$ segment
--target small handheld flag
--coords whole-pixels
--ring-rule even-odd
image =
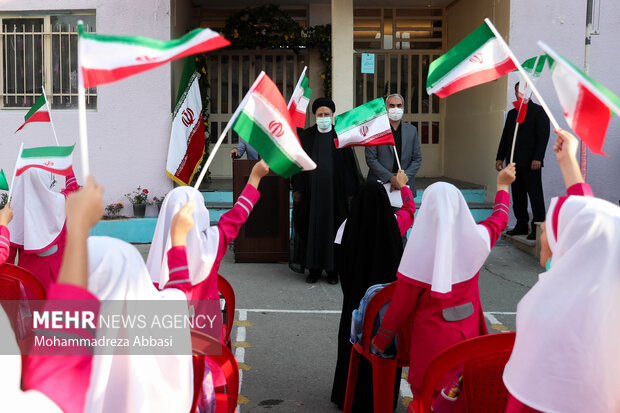
[[[313,90],[309,88],[309,80],[306,74],[307,67],[304,68],[295,88],[288,104],[288,109],[294,126],[298,128],[304,128],[306,119],[306,113],[310,98]]]
[[[4,172],[1,168],[0,170],[0,190],[9,190],[9,186]]]
[[[25,121],[15,132],[16,133],[22,129],[26,124],[36,122],[51,122],[50,117],[49,108],[45,97],[43,93],[42,95],[38,97],[34,104],[28,112],[24,117]]]
[[[16,163],[15,173],[16,177],[20,175],[30,168],[39,168],[57,174],[66,176],[69,175],[72,169],[72,154],[75,145],[70,146],[53,146],[22,149]]]
[[[337,148],[342,148],[350,146],[365,146],[390,145],[395,145],[386,109],[385,104],[382,98],[378,98],[335,117],[335,125],[334,129],[338,137],[334,140]]]
[[[594,154],[606,155],[602,150],[607,129],[612,114],[620,115],[620,97],[584,73],[544,43],[539,41],[538,44],[549,56],[550,67],[552,75],[552,80],[566,119],[572,129]]]

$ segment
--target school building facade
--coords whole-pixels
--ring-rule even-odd
[[[541,39],[578,66],[583,68],[586,2],[579,0],[553,1],[519,0],[281,0],[274,2],[301,26],[331,25],[331,87],[338,114],[370,100],[397,92],[405,97],[406,113],[403,119],[418,126],[424,160],[418,176],[447,177],[486,186],[488,200],[493,199],[495,183],[495,157],[507,110],[512,107],[516,74],[441,99],[426,94],[425,85],[429,64],[465,37],[489,16],[521,61],[541,53],[535,42]],[[0,5],[0,71],[3,75],[0,87],[0,165],[10,176],[21,141],[26,147],[55,144],[49,124],[34,124],[14,134],[44,85],[52,106],[52,118],[61,144],[72,144],[78,141],[76,23],[82,19],[90,31],[115,35],[139,35],[165,40],[177,38],[195,27],[223,28],[228,18],[244,8],[262,6],[261,2],[230,0],[225,5],[215,0],[137,0],[130,2],[118,0],[5,0]],[[118,82],[89,90],[87,115],[91,171],[106,188],[104,202],[126,201],[122,195],[140,186],[160,197],[173,186],[164,173],[170,132],[171,115],[182,66],[176,62]],[[319,50],[262,49],[221,49],[208,55],[207,74],[210,85],[208,138],[213,143],[257,74],[263,69],[277,83],[288,101],[303,66],[307,66],[314,99],[324,94],[321,72],[326,69]],[[620,93],[620,77],[616,75],[620,60],[620,3],[595,1],[594,25],[601,35],[593,36],[590,57],[590,75],[616,93]],[[620,198],[620,188],[615,178],[620,175],[620,121],[611,119],[604,150],[610,157],[587,156],[588,181],[597,195],[616,203]],[[548,146],[543,177],[546,199],[563,193],[563,182],[552,151],[553,135]],[[212,178],[227,178],[233,174],[229,153],[239,138],[231,131],[210,169]],[[544,72],[537,85],[560,124],[567,127],[548,72]],[[358,160],[364,174],[367,170],[362,149],[357,148]],[[74,152],[75,169],[79,177],[79,151]],[[306,125],[315,123],[310,113]],[[131,215],[131,208],[125,208],[125,215]]]

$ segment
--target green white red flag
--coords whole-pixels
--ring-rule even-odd
[[[306,74],[307,67],[305,67],[299,79],[294,91],[288,104],[288,109],[294,126],[298,128],[304,128],[305,124],[307,108],[313,90],[309,88],[309,80]]]
[[[3,170],[1,168],[0,170],[0,190],[9,190],[9,186],[7,181],[6,176]]]
[[[286,178],[299,172],[315,169],[316,165],[304,151],[300,143],[284,98],[274,83],[265,73],[261,72],[237,109],[231,120],[233,130],[256,150],[274,172]]]
[[[114,82],[133,75],[152,69],[170,61],[194,54],[201,53],[227,46],[231,43],[217,33],[207,28],[203,29],[195,29],[178,39],[165,41],[137,36],[114,36],[97,34],[85,32],[82,26],[78,24],[79,40],[79,60],[83,78],[83,87],[88,88],[103,84]]]
[[[485,22],[463,40],[446,53],[431,63],[427,79],[427,91],[429,95],[434,94],[442,98],[465,89],[497,79],[514,70],[516,66],[502,45]]]
[[[365,146],[390,145],[395,145],[384,101],[381,97],[364,104],[335,117],[335,125],[334,129],[337,135],[335,142],[336,148],[342,148],[352,146]]]
[[[195,173],[203,158],[205,142],[202,101],[199,84],[199,76],[195,71],[195,65],[193,57],[188,57],[185,62],[173,116],[171,133],[166,166],[166,175],[181,185],[189,185]]]
[[[72,169],[72,158],[73,150],[75,145],[70,146],[55,146],[28,148],[22,150],[17,160],[16,167],[16,171],[15,175],[18,176],[30,168],[39,168],[57,174],[66,176],[70,174]]]
[[[517,122],[522,124],[525,119],[528,103],[531,98],[532,93],[532,89],[528,81],[520,80],[518,88],[518,96],[517,101],[513,102],[514,107],[518,110]],[[547,55],[539,55],[526,60],[522,65],[523,69],[532,75],[533,81],[534,82],[539,78],[542,71],[547,60]]]
[[[50,118],[49,109],[46,98],[44,94],[38,97],[34,104],[25,116],[24,118],[25,120],[23,124],[15,131],[15,133],[23,128],[26,124],[34,122],[51,122]]]
[[[593,153],[606,155],[602,150],[607,129],[612,114],[620,115],[620,97],[584,73],[544,43],[539,41],[538,45],[548,54],[553,83],[567,122],[574,131]]]

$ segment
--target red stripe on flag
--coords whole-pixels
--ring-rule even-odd
[[[579,84],[580,90],[571,127],[575,132],[593,153],[603,155],[607,155],[602,150],[606,132],[611,116],[611,112],[609,108],[584,86]]]
[[[265,100],[269,102],[273,108],[279,112],[281,116],[285,118],[290,125],[292,125],[291,118],[285,101],[282,95],[277,87],[273,81],[266,75],[264,75],[260,82],[257,85],[254,91],[259,94],[263,96]]]
[[[15,132],[16,132],[22,129],[26,124],[34,122],[50,122],[50,119],[49,112],[45,111],[40,111],[42,112],[36,112],[18,128]]]
[[[509,58],[498,65],[492,68],[469,74],[457,79],[435,93],[438,97],[442,98],[465,89],[481,84],[495,80],[513,71],[516,67],[510,58]]]
[[[189,185],[193,177],[196,168],[199,161],[203,157],[205,143],[204,132],[203,112],[201,112],[196,123],[196,126],[190,135],[186,152],[174,176],[187,185]]]
[[[45,170],[59,175],[66,176],[70,175],[72,172],[72,166],[70,166],[64,169],[52,168],[42,165],[28,165],[23,167],[16,170],[16,176],[20,176],[22,173],[31,168],[37,168]]]
[[[384,145],[388,145],[395,146],[394,138],[391,129],[374,135],[362,141],[354,142],[344,146],[339,146],[339,142],[338,138],[334,139],[335,144],[337,148],[340,148],[356,146],[362,146],[366,147]]]
[[[295,127],[304,129],[306,117],[306,112],[302,112],[297,110],[297,107],[296,102],[292,102],[292,103],[289,109],[289,113],[291,118],[292,123]]]
[[[128,66],[121,67],[113,69],[93,69],[82,67],[83,80],[85,88],[90,88],[95,86],[114,82],[122,79],[154,68],[170,61],[184,57],[224,47],[230,45],[230,42],[223,37],[219,36],[194,46],[166,60],[151,63]]]
[[[522,123],[524,122],[527,110],[527,106],[529,101],[529,99],[524,99],[520,98],[516,101],[512,103],[514,107],[518,112],[518,114],[516,122],[518,123]]]

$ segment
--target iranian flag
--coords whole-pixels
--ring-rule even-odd
[[[342,148],[352,146],[365,146],[390,145],[395,145],[383,98],[378,98],[335,117],[335,131],[338,137],[334,140],[337,148]]]
[[[79,59],[83,77],[83,87],[88,88],[116,81],[154,68],[172,60],[195,54],[201,53],[227,46],[231,43],[217,33],[209,29],[195,29],[178,39],[166,41],[136,36],[114,36],[89,33],[84,31],[82,25],[79,25]]]
[[[9,190],[9,186],[4,172],[1,168],[0,170],[0,190]]]
[[[15,133],[23,128],[26,124],[34,122],[51,122],[50,117],[49,110],[46,98],[43,93],[35,102],[35,103],[29,111],[25,116],[25,120],[23,124],[15,131]]]
[[[552,80],[566,119],[572,129],[593,153],[606,155],[602,150],[606,132],[612,114],[620,115],[620,97],[584,73],[544,43],[539,41],[538,45],[548,54],[551,68]]]
[[[202,102],[199,85],[199,76],[195,71],[195,65],[193,57],[188,57],[185,62],[172,121],[172,127],[166,166],[166,175],[181,185],[189,185],[195,173],[203,158],[205,142]]]
[[[487,24],[483,24],[450,50],[430,64],[427,82],[427,93],[436,95],[442,98],[465,89],[497,79],[514,70],[516,67],[506,50],[495,36]]]
[[[305,124],[307,107],[312,93],[312,91],[309,87],[309,80],[306,74],[307,67],[305,67],[299,79],[294,91],[288,104],[288,109],[294,126],[298,128],[304,128]]]
[[[274,83],[265,73],[261,72],[237,109],[230,121],[234,130],[259,153],[273,171],[282,176],[287,178],[299,172],[315,169],[316,165],[308,155],[303,150],[296,134],[294,126],[284,98]]]
[[[39,168],[57,174],[66,176],[69,175],[72,169],[72,154],[75,145],[70,146],[55,146],[28,148],[22,150],[17,160],[16,167],[16,171],[15,175],[18,176],[30,168]]]
[[[527,110],[527,106],[532,94],[532,89],[528,81],[520,80],[517,93],[518,97],[517,101],[513,102],[514,107],[518,111],[517,122],[522,123],[524,122]],[[533,57],[525,61],[522,65],[523,69],[532,75],[533,81],[534,82],[539,78],[542,71],[547,60],[547,55],[542,55]]]

